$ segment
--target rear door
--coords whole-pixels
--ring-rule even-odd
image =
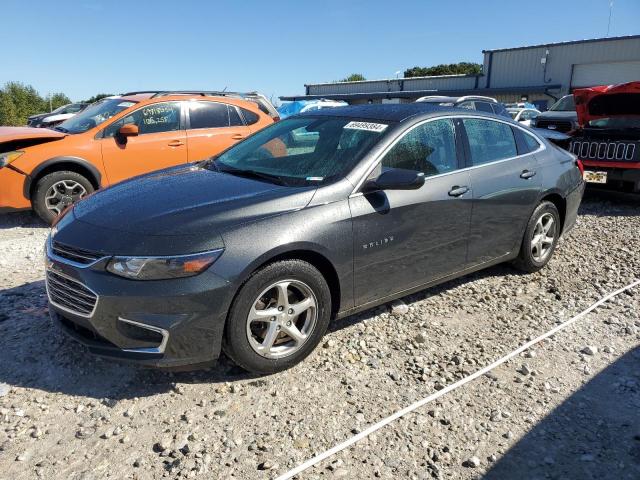
[[[204,100],[186,102],[188,114],[187,140],[189,161],[196,161],[205,159],[218,154],[224,150],[248,136],[251,132],[242,119],[238,110],[235,106],[219,102]]]
[[[518,128],[508,123],[484,118],[464,118],[462,122],[464,126],[467,161],[473,187],[473,210],[470,227],[468,257],[470,266],[481,264],[501,257],[519,247],[525,226],[541,192],[542,175],[537,173],[538,167],[535,153],[519,145],[516,135]]]
[[[100,140],[103,160],[109,181],[112,184],[134,176],[187,162],[186,138],[181,107],[181,102],[171,101],[150,104],[133,111],[128,115],[106,127]],[[119,138],[118,131],[124,124],[134,124],[138,126],[139,132],[138,136]]]
[[[450,119],[437,119],[420,124],[405,133],[385,155],[368,178],[375,178],[384,171],[391,169],[422,171],[426,178],[425,184],[418,190],[391,190],[353,194],[349,200],[353,221],[354,249],[354,283],[356,304],[361,305],[404,290],[421,285],[463,269],[466,262],[467,239],[471,213],[472,195],[468,171],[460,170],[460,160],[457,153],[460,149],[454,121]]]

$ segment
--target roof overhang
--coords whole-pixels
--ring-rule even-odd
[[[544,85],[517,87],[507,87],[495,88],[456,90],[413,90],[358,93],[328,93],[313,95],[283,96],[279,97],[282,101],[308,100],[317,99],[348,100],[363,100],[409,98],[416,98],[429,95],[448,96],[459,96],[474,95],[491,96],[492,94],[509,93],[546,93],[551,90],[559,90],[562,86],[558,84],[552,85]]]

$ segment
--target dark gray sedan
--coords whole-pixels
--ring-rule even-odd
[[[209,161],[168,169],[118,184],[81,201],[59,219],[47,241],[47,288],[52,319],[96,354],[162,367],[204,364],[216,359],[222,350],[239,365],[253,372],[272,373],[292,366],[313,352],[332,318],[346,316],[445,281],[506,261],[530,273],[547,265],[561,235],[573,227],[584,187],[577,159],[526,128],[504,118],[472,111],[418,104],[359,106],[323,110],[277,122]]]

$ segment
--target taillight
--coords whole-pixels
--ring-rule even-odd
[[[576,158],[575,163],[581,174],[582,176],[584,173],[584,166],[581,160]]]
[[[275,123],[276,122],[277,122],[281,120],[282,119],[278,116],[274,116],[272,117]]]

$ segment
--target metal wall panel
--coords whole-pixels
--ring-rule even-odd
[[[640,61],[640,37],[631,39],[605,40],[598,42],[578,43],[501,51],[485,52],[486,57],[493,55],[490,88],[517,87],[548,84],[561,84],[563,93],[569,92],[571,83],[572,67],[576,64]],[[541,62],[541,58],[546,58],[546,66]]]
[[[625,83],[640,80],[640,61],[632,61],[630,62],[618,62],[596,63],[582,64],[574,65],[571,82],[572,88],[600,85]]]

